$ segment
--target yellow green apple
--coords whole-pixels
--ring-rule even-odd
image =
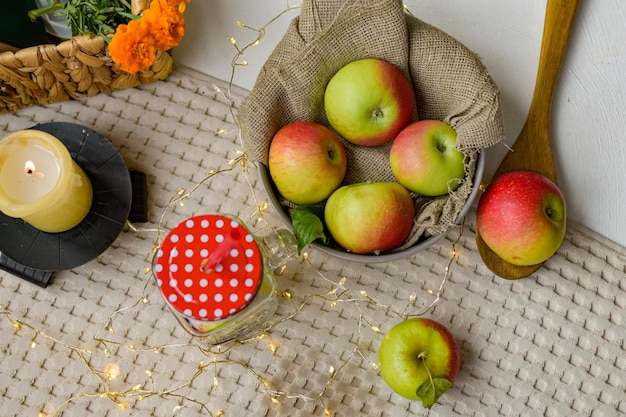
[[[394,65],[382,60],[369,58],[350,62],[337,71],[327,84],[324,95],[324,104],[326,115],[331,126],[345,139],[354,144],[364,146],[376,146],[389,142],[410,122],[415,106],[415,98],[412,87],[406,77]]]
[[[477,228],[485,244],[500,257],[513,265],[528,266],[540,264],[553,255],[561,245],[566,232],[566,203],[562,193],[556,184],[541,174],[532,171],[518,170],[500,175],[487,186],[478,203],[477,210]]]
[[[441,394],[451,387],[460,370],[460,355],[457,343],[449,330],[443,325],[435,320],[419,317],[402,321],[392,327],[385,335],[379,348],[379,362],[381,375],[390,388],[398,394],[412,400],[421,400],[425,407],[429,408],[434,404]]]
[[[436,120],[423,120],[412,123],[402,130],[395,139],[392,144],[389,157],[391,169],[398,182],[410,190],[424,196],[437,196],[446,194],[451,190],[455,190],[465,176],[465,155],[456,149],[457,139],[456,131],[449,124]]]
[[[412,228],[415,214],[414,203],[408,191],[400,184],[393,182],[363,182],[342,186],[332,193],[326,202],[324,210],[324,217],[327,229],[335,241],[343,248],[353,253],[362,254],[393,249],[399,246],[406,240]]]
[[[327,198],[341,183],[346,173],[347,163],[345,149],[336,134],[326,127],[318,123],[310,121],[298,121],[290,123],[283,127],[275,134],[270,143],[269,152],[268,169],[279,193],[286,199],[297,204],[315,204]]]

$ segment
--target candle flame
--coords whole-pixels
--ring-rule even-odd
[[[44,176],[43,172],[36,171],[36,167],[33,161],[28,160],[25,164],[25,168],[24,168],[27,175],[35,175],[36,177],[43,178]]]
[[[29,160],[25,162],[25,170],[26,174],[30,175],[34,173],[36,168],[33,162]]]

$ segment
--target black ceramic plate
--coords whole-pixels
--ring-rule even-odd
[[[132,200],[132,186],[128,169],[123,159],[114,146],[105,138],[93,130],[77,124],[52,122],[38,125],[31,128],[47,132],[61,140],[69,150],[71,156],[85,172],[91,181],[93,190],[93,201],[90,211],[82,222],[72,229],[59,233],[48,233],[40,231],[22,220],[9,217],[0,212],[0,252],[14,261],[31,268],[50,271],[66,270],[82,265],[94,259],[106,250],[117,237],[128,219]]]

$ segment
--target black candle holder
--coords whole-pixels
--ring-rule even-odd
[[[43,287],[47,286],[52,277],[52,272],[74,268],[89,262],[104,252],[118,236],[129,217],[133,200],[138,201],[145,206],[145,196],[133,195],[133,182],[125,162],[115,147],[105,138],[92,129],[73,123],[54,122],[43,124],[39,124],[31,128],[50,133],[64,143],[73,159],[84,171],[91,181],[93,190],[93,201],[89,213],[76,227],[62,233],[47,233],[35,228],[21,219],[13,218],[0,213],[0,268],[5,270]],[[140,189],[145,193],[145,184],[140,183]],[[132,177],[142,179],[141,174]]]

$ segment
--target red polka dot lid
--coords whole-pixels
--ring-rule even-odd
[[[188,219],[180,224],[167,235],[157,253],[154,266],[154,273],[161,291],[169,304],[184,315],[197,320],[214,321],[225,319],[234,315],[244,309],[254,298],[262,279],[263,260],[259,249],[252,235],[236,220],[220,215],[202,215]]]

